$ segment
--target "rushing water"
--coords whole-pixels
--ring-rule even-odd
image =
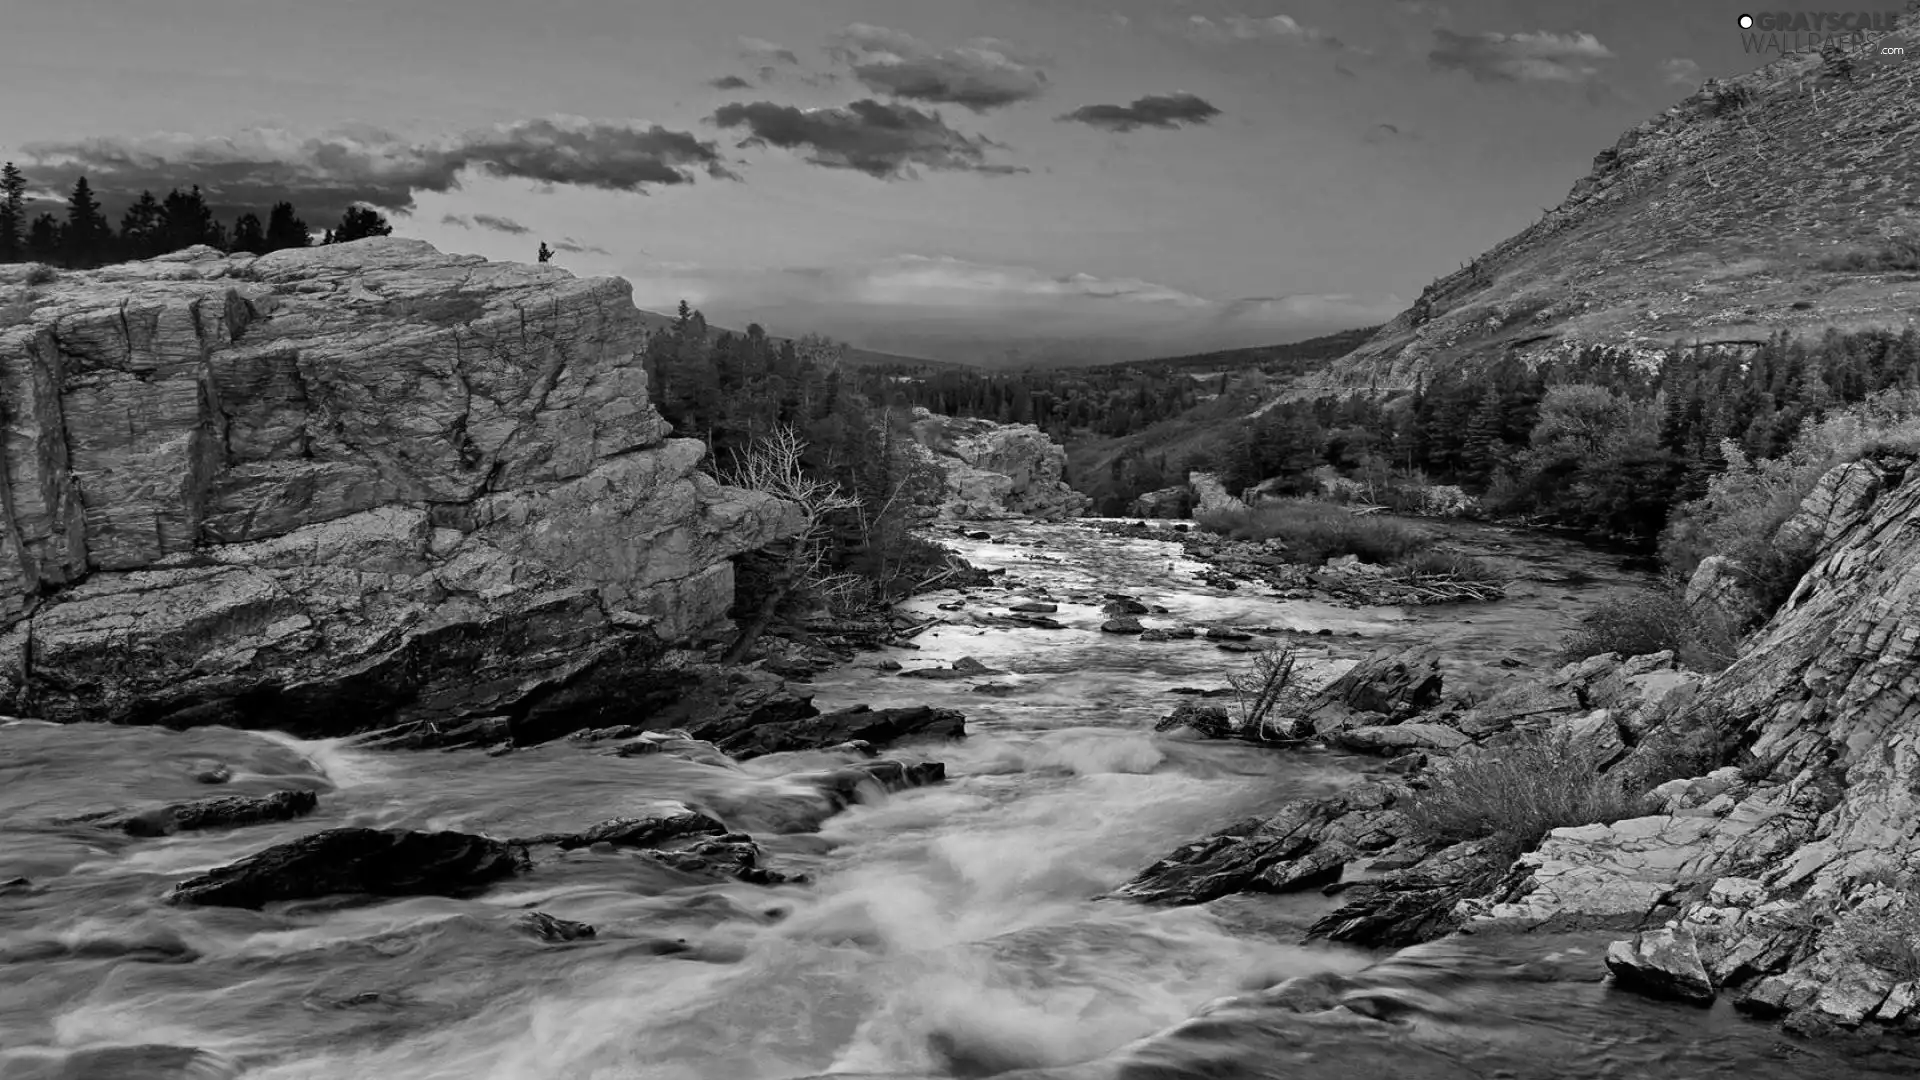
[[[1243,658],[1201,641],[1145,642],[1098,633],[1102,593],[1123,592],[1168,610],[1143,621],[1271,629],[1300,644],[1309,674],[1324,678],[1379,645],[1437,641],[1453,655],[1539,666],[1585,605],[1638,577],[1607,554],[1489,529],[1449,529],[1462,547],[1504,559],[1524,578],[1503,603],[1445,610],[1354,609],[1199,586],[1175,546],[1107,537],[1068,524],[1010,527],[1012,543],[958,542],[977,564],[1008,568],[1008,587],[924,596],[914,609],[948,621],[885,657],[869,657],[817,680],[819,705],[937,703],[965,710],[971,738],[913,751],[948,763],[949,783],[855,806],[815,832],[782,832],[804,790],[787,776],[844,760],[829,754],[776,755],[731,770],[660,757],[618,758],[566,743],[510,753],[381,753],[213,728],[185,732],[19,722],[0,726],[0,882],[24,876],[31,886],[0,886],[0,1078],[338,1080],[770,1080],[826,1074],[929,1077],[1094,1063],[1034,1077],[1742,1077],[1912,1075],[1788,1039],[1729,1013],[1658,1006],[1604,988],[1596,939],[1463,939],[1428,966],[1387,965],[1358,976],[1392,1021],[1304,1016],[1243,1001],[1116,1059],[1115,1049],[1184,1021],[1205,1003],[1307,973],[1363,971],[1374,956],[1298,945],[1300,929],[1331,904],[1321,897],[1236,897],[1202,908],[1159,910],[1095,898],[1181,843],[1288,798],[1336,790],[1366,766],[1338,755],[1276,752],[1151,733],[1179,686],[1216,688]],[[158,899],[171,882],[319,827],[355,824],[527,834],[580,828],[663,798],[683,798],[761,840],[772,868],[814,874],[813,885],[701,884],[628,853],[567,852],[475,900],[408,899],[361,906],[298,903],[261,912],[167,907]],[[150,840],[56,822],[88,811],[290,787],[320,791],[320,811],[302,821]],[[973,620],[1026,597],[1056,600],[1065,630],[1000,630]],[[969,655],[1008,674],[929,682],[875,671],[881,658],[915,667]],[[525,908],[596,925],[595,939],[552,945],[514,931]],[[195,780],[215,763],[233,771],[223,788]]]

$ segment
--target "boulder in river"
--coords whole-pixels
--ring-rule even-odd
[[[965,736],[965,715],[956,710],[926,706],[875,709],[862,705],[808,718],[757,725],[720,740],[718,747],[741,761],[772,753],[826,748],[852,741],[880,746],[911,738],[955,739]]]
[[[1120,616],[1107,620],[1100,628],[1103,633],[1121,635],[1138,635],[1144,633],[1145,628],[1138,619],[1132,616]]]
[[[1283,892],[1324,885],[1338,879],[1346,863],[1393,845],[1407,832],[1404,817],[1392,807],[1396,794],[1385,785],[1363,784],[1329,797],[1294,800],[1267,818],[1250,818],[1201,840],[1184,845],[1112,893],[1115,897],[1153,903],[1198,904],[1237,892]]]
[[[1357,714],[1378,714],[1395,723],[1431,708],[1440,702],[1443,683],[1438,654],[1430,648],[1386,650],[1368,658],[1318,692],[1306,708],[1318,731],[1340,726],[1342,719]]]
[[[559,918],[538,910],[527,912],[515,921],[515,926],[522,932],[539,940],[554,943],[563,943],[594,938],[597,933],[596,928],[588,924]]]
[[[1606,966],[1618,986],[1653,997],[1710,1005],[1716,995],[1713,984],[1703,964],[1692,934],[1684,930],[1662,928],[1641,933],[1631,941],[1615,941],[1609,947],[1605,957]]]
[[[635,815],[606,820],[580,832],[569,834],[550,834],[523,840],[527,844],[553,843],[565,851],[600,843],[634,847],[652,847],[665,842],[687,836],[724,834],[728,831],[720,821],[678,802],[662,801]]]
[[[1006,671],[989,667],[974,657],[968,656],[955,660],[950,667],[933,667],[904,670],[899,673],[901,677],[944,680],[949,679],[968,679],[978,677],[1008,674]]]
[[[339,895],[404,896],[427,895],[459,896],[474,893],[494,882],[524,871],[530,864],[524,845],[463,833],[349,827],[325,830],[274,846],[176,885],[166,897],[169,903],[258,909],[268,903]]]
[[[1154,731],[1165,732],[1181,728],[1190,728],[1206,738],[1214,739],[1225,738],[1233,733],[1232,722],[1227,710],[1218,706],[1205,706],[1190,702],[1182,702],[1167,716],[1156,722]]]

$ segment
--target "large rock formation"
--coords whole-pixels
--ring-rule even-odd
[[[1784,606],[1745,644],[1740,659],[1700,687],[1699,703],[1743,725],[1746,765],[1657,787],[1666,814],[1557,831],[1517,866],[1500,904],[1472,912],[1479,921],[1535,923],[1565,917],[1650,931],[1615,947],[1609,961],[1648,957],[1648,939],[1687,941],[1699,960],[1686,965],[1688,996],[1697,1000],[1731,988],[1737,1005],[1805,1030],[1883,1024],[1920,1031],[1920,689],[1920,466],[1907,454],[1842,464],[1826,476],[1782,534],[1816,559]],[[1678,977],[1670,962],[1659,978]]]
[[[56,719],[252,724],[327,735],[397,723],[604,705],[638,693],[659,643],[695,637],[721,624],[732,599],[732,556],[794,531],[794,508],[766,496],[722,487],[698,471],[702,444],[675,438],[648,401],[639,316],[625,281],[441,253],[423,242],[383,238],[256,257],[200,249],[32,284],[19,272],[0,280],[0,306],[17,320],[0,329],[0,707]]]
[[[1065,484],[1067,452],[1036,427],[1024,424],[1000,424],[983,420],[947,417],[916,408],[912,428],[916,442],[930,454],[945,473],[947,493],[942,510],[960,519],[988,520],[1025,517],[1050,520],[1083,515],[1091,508],[1091,499]]]

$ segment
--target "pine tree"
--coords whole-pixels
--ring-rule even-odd
[[[42,262],[54,262],[59,259],[62,248],[62,226],[53,213],[47,212],[36,217],[29,227],[25,241],[26,252],[30,260]]]
[[[391,235],[392,227],[385,218],[371,207],[353,206],[346,210],[340,222],[332,232],[333,242],[344,243],[370,237]]]
[[[270,211],[265,234],[266,248],[268,252],[286,249],[308,247],[313,241],[307,224],[295,215],[294,208],[290,202],[283,201],[274,204]]]
[[[266,254],[269,249],[265,228],[256,214],[249,212],[236,219],[228,250],[238,253],[242,252],[258,255]]]
[[[62,247],[68,265],[84,267],[97,265],[111,258],[112,231],[101,211],[100,205],[84,175],[76,180],[67,204],[67,218],[62,235]]]
[[[27,225],[24,197],[26,184],[22,172],[10,161],[0,167],[0,262],[20,262],[26,257],[25,234]]]
[[[184,193],[177,189],[170,191],[161,204],[161,219],[159,253],[178,251],[197,245],[221,246],[223,230],[218,227],[198,185],[194,185],[189,191]]]
[[[124,257],[131,259],[146,259],[162,253],[160,249],[164,219],[161,205],[150,190],[142,192],[140,197],[123,215],[120,230],[120,246]]]

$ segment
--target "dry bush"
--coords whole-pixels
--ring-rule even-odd
[[[1899,886],[1900,892],[1883,906],[1857,907],[1839,915],[1828,932],[1828,939],[1849,951],[1862,962],[1889,972],[1902,981],[1920,980],[1920,882],[1906,878]]]
[[[1296,654],[1293,646],[1272,643],[1253,654],[1251,671],[1229,674],[1228,681],[1235,694],[1238,717],[1237,730],[1263,739],[1278,740],[1288,738],[1288,733],[1269,730],[1268,724],[1277,706],[1297,704],[1305,696],[1304,690],[1293,682]]]
[[[1401,809],[1419,832],[1442,843],[1488,838],[1511,858],[1533,849],[1554,828],[1613,822],[1650,813],[1650,800],[1625,790],[1612,778],[1598,772],[1588,757],[1559,735],[1541,735],[1495,750],[1483,750],[1437,763],[1426,776],[1426,785],[1401,804]]]

